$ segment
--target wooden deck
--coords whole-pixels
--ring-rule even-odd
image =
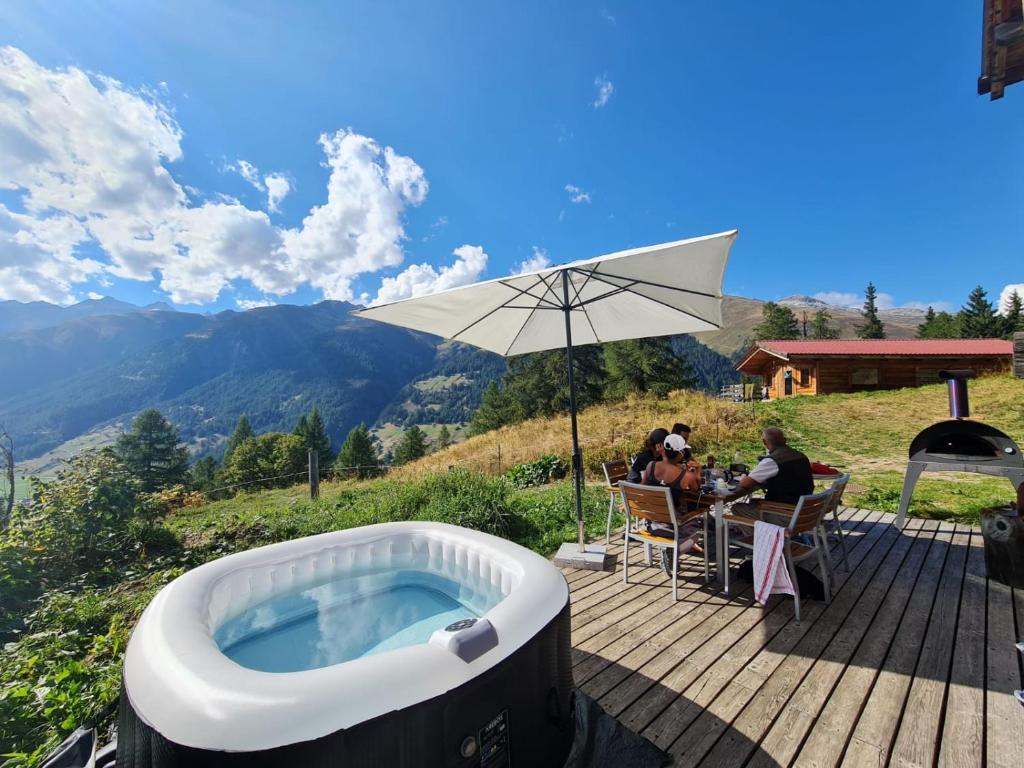
[[[605,710],[673,755],[677,766],[1024,766],[1024,708],[1012,698],[1024,675],[1015,642],[1024,636],[1024,593],[987,580],[979,528],[912,518],[902,534],[892,525],[893,515],[847,508],[843,514],[849,544],[850,570],[838,565],[833,603],[804,602],[802,624],[794,623],[791,598],[773,597],[765,608],[752,602],[749,584],[735,581],[732,596],[704,583],[702,561],[684,555],[678,602],[673,603],[669,581],[658,567],[643,568],[642,547],[630,547],[630,585],[622,584],[621,561],[615,574],[565,570],[571,589],[574,675],[577,686],[600,702]],[[621,557],[621,542],[610,549]]]

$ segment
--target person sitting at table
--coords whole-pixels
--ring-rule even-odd
[[[692,460],[690,448],[680,436],[670,434],[664,438],[662,449],[663,461],[649,463],[643,475],[643,485],[669,487],[678,515],[684,515],[688,510],[688,506],[682,500],[683,491],[700,492],[701,473],[699,464]],[[692,520],[679,529],[679,539],[691,537],[702,525],[702,521]],[[673,530],[667,525],[653,523],[648,526],[649,531],[657,535],[672,537]],[[694,542],[691,549],[701,555],[703,550]],[[668,565],[663,559],[666,571],[670,573]]]
[[[740,482],[732,493],[723,497],[726,502],[746,496],[760,487],[765,490],[765,501],[795,505],[801,496],[813,493],[814,483],[810,462],[806,455],[788,446],[786,438],[781,429],[771,427],[764,430],[762,438],[767,454]],[[756,519],[760,517],[757,507],[757,499],[750,502],[733,504],[731,510],[732,514]]]
[[[662,445],[669,432],[663,428],[656,428],[649,434],[643,451],[637,455],[626,478],[627,482],[636,483],[641,483],[644,471],[649,463],[661,461],[662,455]]]
[[[690,445],[691,427],[683,423],[675,423],[671,429],[671,433],[682,437],[688,446]]]

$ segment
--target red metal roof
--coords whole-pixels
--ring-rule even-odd
[[[843,339],[839,340],[765,340],[757,342],[756,347],[784,357],[791,355],[891,356],[1012,356],[1014,344],[1009,340],[994,339]]]

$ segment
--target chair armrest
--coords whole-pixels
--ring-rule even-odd
[[[728,523],[750,527],[752,528],[756,521],[750,518],[729,514],[723,514],[722,519]]]

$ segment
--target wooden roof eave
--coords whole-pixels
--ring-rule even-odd
[[[739,363],[735,366],[737,371],[754,375],[758,375],[768,361],[768,358],[775,358],[787,362],[789,358],[785,355],[759,345],[755,345]]]

